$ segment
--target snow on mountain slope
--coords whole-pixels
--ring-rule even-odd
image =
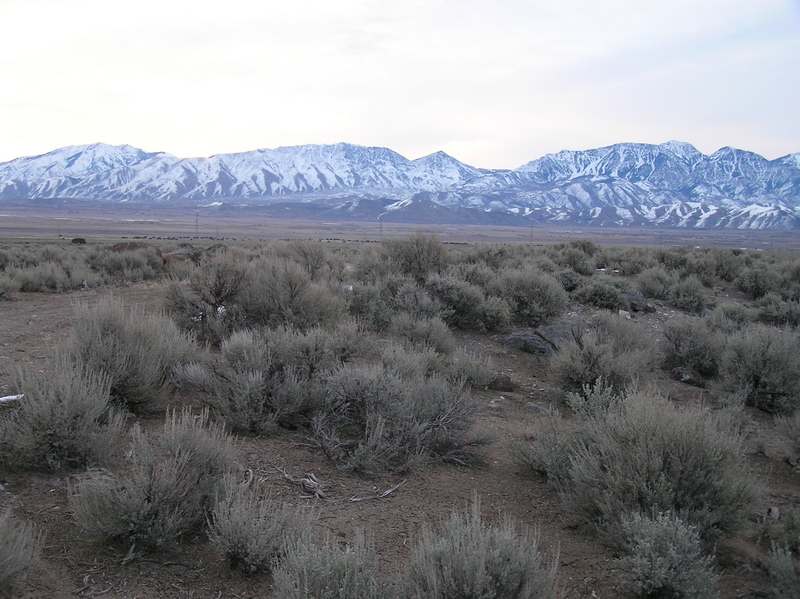
[[[169,202],[178,201],[201,202],[231,200],[238,202],[299,201],[351,202],[342,213],[355,214],[358,199],[384,199],[395,219],[413,210],[417,219],[432,213],[431,203],[455,210],[467,208],[487,213],[525,216],[529,219],[626,224],[659,224],[691,227],[796,228],[800,214],[800,152],[770,161],[754,153],[727,147],[707,156],[686,143],[673,141],[658,145],[629,143],[582,151],[566,150],[545,156],[511,171],[479,169],[465,164],[440,151],[412,161],[389,149],[346,144],[293,146],[200,158],[180,159],[165,153],[150,153],[128,146],[91,145],[62,148],[41,156],[20,158],[0,165],[0,199],[68,198],[110,201]]]

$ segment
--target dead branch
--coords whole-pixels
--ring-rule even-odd
[[[354,496],[349,499],[348,502],[357,502],[371,500],[375,499],[380,500],[384,499],[388,497],[408,481],[405,479],[394,486],[379,494],[378,494],[376,490],[376,495],[372,496],[362,497],[358,497]]]

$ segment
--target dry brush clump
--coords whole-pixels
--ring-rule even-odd
[[[706,377],[715,377],[718,373],[726,339],[724,333],[713,330],[707,326],[707,319],[692,318],[687,316],[673,319],[664,324],[663,333],[664,339],[662,343],[663,364],[666,369],[678,367],[688,368]]]
[[[363,534],[359,534],[354,543],[343,547],[329,538],[321,544],[307,538],[295,539],[286,544],[285,555],[273,572],[274,595],[275,599],[381,599],[388,596],[388,589],[377,580],[377,556],[372,545],[368,542]]]
[[[19,370],[13,383],[15,393],[22,395],[14,409],[0,416],[0,463],[10,468],[24,468],[56,470],[63,467],[79,467],[105,463],[114,452],[124,423],[123,416],[111,405],[109,377],[93,372],[81,365],[61,356],[51,362],[45,372],[31,366]]]
[[[134,428],[130,470],[120,473],[94,470],[69,482],[69,499],[77,525],[92,535],[108,541],[135,545],[144,551],[172,550],[185,536],[202,531],[209,513],[223,485],[225,475],[232,470],[234,460],[233,441],[220,427],[210,421],[208,411],[196,414],[184,409],[180,412],[168,412],[161,435],[155,436],[144,433],[138,426]]]
[[[592,529],[609,545],[619,547],[622,540],[619,534],[620,523],[629,514],[673,513],[698,530],[704,542],[711,542],[720,536],[733,534],[743,526],[758,494],[744,466],[740,437],[727,420],[705,409],[678,409],[656,394],[639,392],[623,396],[606,410],[567,421],[557,418],[550,428],[554,434],[540,433],[523,444],[516,454],[523,464],[551,479],[560,489],[566,503],[579,520]]]
[[[719,596],[714,589],[720,577],[713,570],[713,559],[704,553],[700,536],[695,528],[671,513],[656,513],[652,516],[638,513],[632,513],[623,518],[620,535],[622,539],[621,557],[616,561],[622,573],[619,590],[625,597],[662,597],[712,599]]]
[[[567,302],[567,295],[563,288],[556,278],[535,267],[524,267],[517,269],[507,269],[500,271],[496,280],[491,287],[492,294],[505,300],[511,307],[513,321],[525,326],[538,326],[561,315],[566,310]]]
[[[638,323],[629,321],[615,314],[599,314],[583,329],[576,329],[572,340],[565,345],[551,361],[551,374],[564,390],[579,393],[595,386],[600,382],[621,392],[634,383],[642,374],[653,370],[656,362],[655,345]]]
[[[163,315],[148,313],[140,309],[127,309],[121,300],[108,296],[93,304],[79,302],[76,306],[72,334],[64,352],[89,371],[108,378],[112,400],[136,415],[157,409],[176,387],[175,369],[179,366],[202,360],[200,350],[191,336],[180,331],[173,321]]]
[[[299,506],[281,502],[270,496],[260,496],[257,489],[252,488],[253,483],[228,476],[225,481],[224,489],[216,501],[209,519],[209,539],[212,545],[226,557],[232,569],[237,569],[247,574],[271,571],[283,556],[287,547],[311,536],[316,520],[315,512]]]
[[[469,444],[466,434],[471,424],[475,406],[466,391],[435,375],[425,378],[404,376],[382,365],[346,366],[331,374],[326,382],[325,406],[313,419],[312,432],[323,451],[338,467],[350,471],[372,473],[387,469],[398,471],[408,470],[424,459],[435,459],[468,464],[475,460],[465,449]]]
[[[5,509],[0,512],[0,591],[4,590],[11,583],[12,579],[31,566],[38,560],[45,538],[44,534],[29,523],[18,519],[13,516],[10,509]]]
[[[728,338],[720,369],[725,381],[729,386],[743,390],[748,404],[768,411],[791,413],[800,408],[800,338],[795,331],[758,325],[748,327],[732,335]]]
[[[507,599],[550,599],[556,597],[557,557],[549,565],[540,553],[538,536],[520,528],[508,519],[496,525],[485,525],[480,514],[480,504],[476,498],[470,510],[463,514],[455,512],[434,531],[425,527],[421,538],[413,552],[408,570],[403,580],[403,598],[408,599],[482,599],[486,598]]]

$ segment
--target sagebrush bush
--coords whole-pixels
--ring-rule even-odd
[[[384,253],[400,272],[415,279],[421,285],[430,274],[441,273],[444,269],[448,261],[448,254],[445,247],[435,234],[416,233],[408,237],[384,240],[382,244]]]
[[[112,399],[132,412],[138,414],[154,410],[174,389],[174,373],[177,366],[201,360],[199,349],[191,336],[181,332],[170,319],[159,314],[149,314],[140,309],[127,310],[121,300],[108,296],[95,304],[78,303],[71,336],[66,352],[89,370],[109,379]]]
[[[64,467],[79,467],[104,463],[114,453],[123,425],[123,416],[110,404],[110,380],[104,375],[91,372],[82,366],[61,357],[54,360],[45,372],[30,366],[19,371],[13,384],[14,391],[24,396],[14,410],[5,415],[0,415],[0,461],[9,468],[57,469]]]
[[[125,475],[104,471],[92,471],[70,482],[69,499],[77,524],[92,535],[114,542],[135,543],[143,549],[153,551],[172,549],[186,535],[201,531],[204,527],[207,515],[222,487],[226,473],[230,472],[235,458],[232,440],[221,427],[210,422],[208,411],[195,414],[185,409],[180,412],[168,413],[162,434],[158,436],[147,435],[137,426],[133,430],[132,469]]]
[[[711,558],[704,555],[700,537],[695,529],[673,514],[657,513],[653,516],[636,513],[624,517],[621,524],[622,550],[623,557],[616,561],[622,571],[620,591],[629,597],[661,597],[711,599],[718,596],[714,589],[719,577],[713,572]]]
[[[377,557],[374,550],[360,534],[354,544],[341,547],[329,539],[323,544],[315,544],[305,538],[288,543],[285,556],[273,573],[275,599],[381,599],[387,596],[388,590],[377,581]]]
[[[691,275],[676,283],[670,289],[669,296],[669,300],[672,305],[687,312],[698,313],[702,312],[706,307],[708,303],[702,282],[695,275]]]
[[[484,314],[483,306],[485,302],[485,296],[482,289],[463,280],[450,276],[437,276],[430,276],[426,283],[426,288],[442,303],[446,310],[443,318],[447,324],[456,328],[468,330],[481,330],[486,328],[483,318]]]
[[[722,360],[721,373],[731,387],[745,389],[747,403],[769,411],[792,413],[800,406],[800,340],[795,332],[764,326],[752,326],[729,337]]]
[[[669,369],[678,366],[689,368],[706,377],[714,377],[718,372],[719,364],[724,348],[724,336],[708,329],[700,319],[688,317],[681,317],[665,322],[663,332],[664,340],[662,344],[664,359],[664,366]]]
[[[224,491],[215,504],[209,520],[209,539],[212,545],[227,558],[231,569],[238,569],[247,574],[270,571],[282,555],[287,545],[310,536],[316,519],[313,513],[300,507],[279,502],[271,497],[259,497],[255,489],[246,488],[241,481],[230,476],[226,478]]]
[[[652,341],[637,323],[632,322],[614,314],[604,314],[596,317],[589,325],[588,330],[576,332],[573,339],[562,347],[553,359],[551,365],[551,374],[564,390],[581,393],[588,387],[595,387],[600,380],[605,385],[621,391],[635,382],[640,374],[653,370],[655,363],[655,349]]]
[[[757,314],[758,320],[767,324],[779,326],[787,326],[797,327],[800,323],[800,302],[794,300],[784,301],[780,295],[771,292],[764,295],[759,301],[760,307]]]
[[[735,283],[738,289],[753,299],[758,299],[770,292],[776,292],[780,289],[782,282],[780,275],[768,264],[761,262],[750,267],[744,268],[736,279]]]
[[[32,565],[38,560],[44,541],[44,535],[31,524],[27,522],[19,520],[12,516],[10,509],[2,509],[0,513],[0,590],[4,589],[11,579]]]
[[[190,271],[188,285],[184,286],[174,282],[168,287],[164,297],[164,309],[175,321],[181,329],[193,332],[199,340],[216,345],[232,330],[244,320],[241,305],[241,299],[250,273],[247,264],[242,261],[241,256],[226,251],[206,260],[198,267]]]
[[[703,409],[679,410],[661,397],[643,393],[625,396],[603,416],[579,421],[581,441],[571,453],[568,479],[563,492],[570,507],[585,523],[597,529],[608,544],[617,545],[621,542],[619,525],[628,513],[673,513],[698,530],[702,539],[711,541],[720,535],[731,534],[743,526],[756,498],[754,486],[744,469],[740,438],[723,420]]]
[[[582,286],[571,294],[571,299],[580,303],[610,310],[626,310],[630,308],[629,303],[625,295],[619,288],[608,282],[604,281],[599,281]]]
[[[646,269],[639,273],[636,280],[639,289],[645,297],[662,300],[667,299],[671,288],[676,281],[676,277],[661,266],[657,266]]]
[[[714,308],[711,313],[706,316],[704,321],[708,329],[728,335],[740,330],[749,324],[751,319],[749,311],[744,307],[738,304],[732,303],[721,303]]]
[[[273,326],[289,325],[300,328],[319,325],[324,326],[334,325],[346,314],[347,304],[340,291],[325,283],[312,281],[311,276],[295,261],[271,259],[263,259],[252,263],[246,288],[242,291],[241,304],[247,326]]]
[[[564,489],[569,481],[570,461],[584,435],[581,428],[555,414],[551,414],[537,420],[528,435],[512,447],[515,460],[525,472],[546,481],[554,489]]]
[[[534,267],[528,267],[519,269],[509,269],[501,271],[493,287],[493,295],[503,298],[511,307],[513,320],[527,326],[537,326],[560,315],[566,310],[567,302],[567,294],[556,279],[552,276],[541,271]]]
[[[519,528],[508,519],[497,525],[485,525],[481,517],[479,503],[476,498],[471,510],[463,514],[455,512],[435,532],[427,527],[412,555],[408,571],[403,580],[403,597],[407,599],[531,599],[535,598],[550,599],[556,597],[556,582],[557,564],[548,565],[539,553],[537,536]]]
[[[438,317],[419,317],[407,312],[402,312],[391,319],[388,330],[391,335],[417,347],[429,347],[442,354],[447,354],[453,351],[455,344],[452,333],[443,320]]]
[[[343,469],[368,473],[388,469],[401,471],[410,469],[422,459],[429,458],[466,463],[470,458],[464,449],[469,444],[465,436],[474,415],[474,406],[469,396],[460,388],[435,375],[427,378],[406,377],[382,366],[348,366],[328,376],[324,409],[314,417],[313,433],[326,455]]]

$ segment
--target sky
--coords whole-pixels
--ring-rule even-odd
[[[800,0],[225,0],[0,0],[0,161],[48,152],[60,147],[100,142],[192,157],[304,144],[348,143],[387,147],[412,160],[440,150],[466,163],[482,168],[514,168],[548,153],[595,148],[621,142],[661,143],[672,140],[687,141],[706,154],[728,145],[773,158],[800,151]]]

